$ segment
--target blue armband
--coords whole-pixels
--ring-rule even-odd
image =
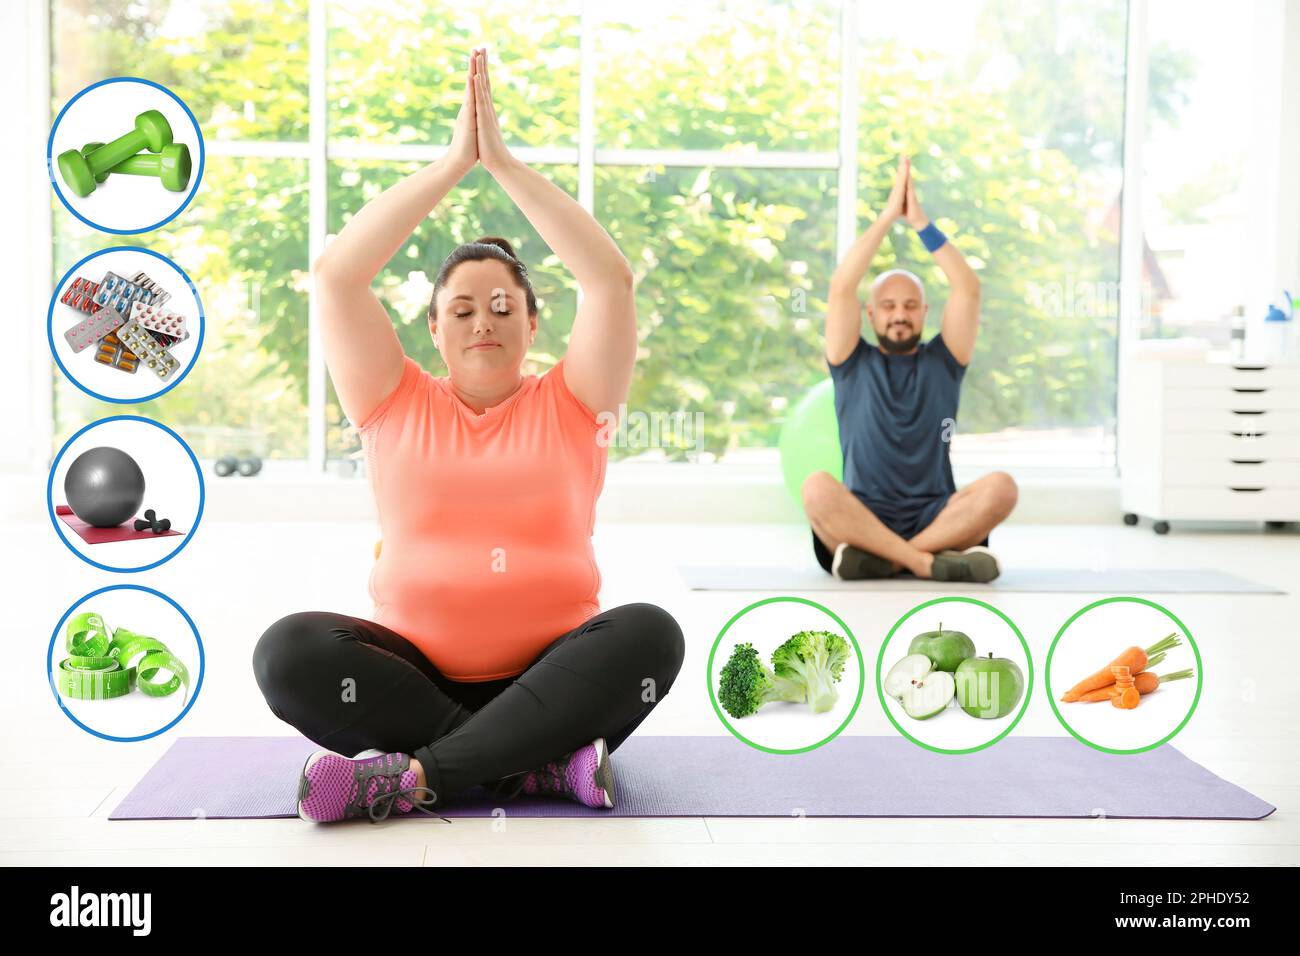
[[[920,239],[927,250],[932,253],[942,247],[947,242],[947,238],[932,221],[925,228],[918,231],[917,234]]]

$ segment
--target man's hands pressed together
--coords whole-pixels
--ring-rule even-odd
[[[918,232],[924,229],[930,224],[930,219],[926,216],[916,195],[915,184],[911,174],[910,159],[904,159],[906,170],[906,182],[903,211],[902,216],[909,225]]]

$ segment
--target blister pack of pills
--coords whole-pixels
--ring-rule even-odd
[[[135,274],[130,281],[150,292],[152,297],[148,300],[151,305],[162,305],[170,298],[170,294],[155,281],[150,278],[144,271]]]
[[[178,343],[183,341],[190,336],[187,330],[181,338],[172,337],[153,330],[147,330],[151,337],[164,348],[169,350]]]
[[[96,304],[107,307],[112,306],[124,315],[129,315],[132,303],[139,301],[151,305],[155,294],[143,285],[124,278],[112,272],[107,272],[101,281],[93,299]]]
[[[153,339],[149,333],[135,321],[129,321],[116,330],[118,338],[126,348],[136,354],[140,363],[151,370],[162,380],[168,380],[180,367],[179,361]]]
[[[164,340],[163,344],[169,345],[187,338],[185,317],[155,305],[150,305],[140,302],[134,302],[131,309],[130,319],[154,334],[155,339]]]
[[[94,360],[121,371],[133,374],[138,366],[138,357],[123,344],[115,332],[110,332],[100,340]]]
[[[128,279],[114,272],[106,272],[98,283],[82,276],[74,278],[60,296],[59,301],[73,310],[84,314],[84,318],[63,334],[75,354],[96,345],[94,359],[98,363],[132,375],[144,364],[161,380],[165,381],[179,374],[181,362],[169,353],[169,348],[190,338],[186,316],[160,307],[172,296],[147,274],[141,270]]]
[[[83,277],[76,277],[60,298],[62,303],[82,312],[89,314],[99,310],[100,306],[95,303],[93,298],[98,289],[99,285]]]
[[[65,338],[74,353],[78,353],[95,343],[104,336],[124,325],[127,320],[121,312],[111,307],[104,307],[64,332]]]

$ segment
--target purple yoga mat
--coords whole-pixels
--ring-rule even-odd
[[[729,736],[633,736],[614,755],[618,806],[612,810],[593,810],[563,799],[522,798],[502,804],[477,787],[441,811],[445,817],[484,817],[500,806],[516,817],[685,816],[957,817],[1259,819],[1273,813],[1275,807],[1208,771],[1169,745],[1142,754],[1119,756],[1098,752],[1069,737],[1010,737],[985,750],[961,756],[933,754],[899,737],[840,737],[815,751],[794,755],[773,755],[757,751]],[[301,737],[188,737],[178,739],[111,814],[109,819],[266,818],[296,816],[297,785],[303,761],[318,746]]]

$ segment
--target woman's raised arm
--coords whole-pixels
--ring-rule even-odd
[[[512,156],[505,146],[492,101],[486,52],[478,49],[474,76],[478,157],[577,281],[582,293],[564,360],[565,382],[571,392],[593,412],[618,414],[620,404],[626,401],[636,356],[637,334],[632,268],[612,238],[580,204],[549,180]]]
[[[404,353],[387,312],[371,289],[371,283],[420,223],[477,162],[477,152],[471,58],[466,74],[465,94],[447,154],[389,188],[358,211],[312,265],[319,299],[321,330],[326,363],[345,414],[354,425],[360,425],[396,387],[402,375]]]

